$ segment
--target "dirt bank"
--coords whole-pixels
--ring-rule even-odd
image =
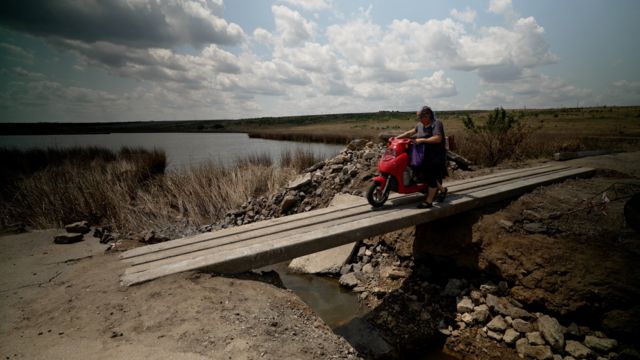
[[[9,359],[176,359],[305,359],[354,358],[353,351],[345,340],[335,334],[292,293],[260,280],[269,280],[269,276],[256,276],[256,280],[221,277],[203,273],[185,273],[129,288],[121,288],[118,279],[124,268],[116,255],[107,253],[97,239],[86,235],[85,241],[67,245],[55,245],[52,240],[56,230],[0,236],[0,270],[5,274],[0,283],[0,356]]]

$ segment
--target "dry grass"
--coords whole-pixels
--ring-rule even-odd
[[[323,160],[323,158],[319,156],[312,151],[308,149],[304,150],[300,149],[294,150],[296,151],[291,150],[287,151],[281,153],[280,160],[280,166],[287,168],[292,168],[299,172]]]
[[[169,226],[180,229],[214,222],[230,210],[237,208],[249,198],[269,193],[280,187],[293,176],[295,170],[289,167],[281,168],[273,165],[271,159],[262,155],[251,156],[240,161],[238,165],[227,167],[214,163],[163,173],[166,160],[163,152],[125,149],[117,153],[102,149],[92,149],[89,153],[75,149],[70,151],[48,150],[44,152],[48,156],[37,156],[38,161],[30,165],[27,160],[34,158],[32,153],[11,150],[12,162],[18,164],[17,159],[22,158],[23,165],[21,169],[4,161],[3,166],[13,169],[11,177],[5,176],[1,194],[0,217],[2,226],[18,222],[37,228],[55,227],[81,220],[87,220],[93,224],[109,224],[115,230],[123,232],[165,228]],[[93,159],[89,159],[91,154],[98,155]],[[52,165],[45,165],[48,160]]]

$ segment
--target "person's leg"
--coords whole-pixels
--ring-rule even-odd
[[[418,208],[428,208],[432,207],[432,204],[436,195],[438,189],[438,185],[437,178],[434,173],[428,168],[426,170],[426,180],[428,188],[427,195],[425,201],[424,201],[418,205]]]

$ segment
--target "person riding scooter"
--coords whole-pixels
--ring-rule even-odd
[[[443,179],[448,176],[446,161],[445,134],[443,123],[436,118],[431,108],[427,106],[423,106],[416,114],[419,121],[414,128],[407,131],[396,137],[400,138],[416,136],[416,144],[424,144],[424,159],[420,167],[420,173],[424,174],[424,180],[428,186],[428,191],[425,201],[418,204],[418,208],[431,208],[436,195],[439,202],[443,201],[447,193],[447,188],[442,186]]]

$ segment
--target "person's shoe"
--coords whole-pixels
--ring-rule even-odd
[[[436,201],[440,202],[444,202],[444,201],[446,197],[448,192],[448,188],[445,187],[443,191],[439,192],[437,196],[436,197]]]
[[[428,208],[432,208],[434,204],[424,201],[417,205],[417,208],[422,209]]]

